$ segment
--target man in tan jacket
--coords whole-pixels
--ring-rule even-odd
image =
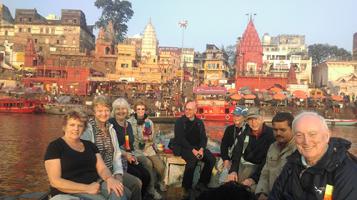
[[[258,184],[255,191],[258,197],[258,200],[264,200],[268,199],[268,195],[271,190],[273,186],[274,182],[279,175],[282,169],[286,162],[286,157],[292,154],[296,149],[295,144],[293,139],[292,126],[292,122],[294,118],[292,114],[286,112],[276,113],[272,120],[272,123],[274,134],[276,140],[270,147],[267,154],[266,161],[261,173]]]

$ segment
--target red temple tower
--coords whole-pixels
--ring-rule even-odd
[[[246,29],[242,37],[241,38],[238,42],[236,47],[237,51],[236,56],[236,63],[237,75],[242,75],[249,74],[253,75],[261,72],[262,68],[263,58],[263,51],[262,44],[253,22],[252,17],[250,17],[250,19]]]
[[[24,66],[28,67],[37,66],[39,64],[38,61],[38,56],[36,52],[35,47],[33,40],[29,38],[26,45],[25,51],[25,55]]]

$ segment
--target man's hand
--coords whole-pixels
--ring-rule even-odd
[[[127,161],[131,164],[136,162],[137,161],[135,157],[135,156],[130,153],[126,153],[126,157]]]
[[[260,194],[257,200],[267,200],[268,198],[268,196],[264,193],[260,193]]]
[[[230,182],[231,181],[238,182],[238,176],[237,172],[230,172],[232,173],[228,174],[227,181]]]
[[[224,168],[229,169],[230,169],[231,165],[231,161],[229,160],[224,160],[223,165]]]
[[[196,155],[200,152],[195,149],[193,149],[192,152],[196,158],[198,156]]]
[[[203,158],[204,155],[204,149],[202,148],[200,148],[198,152]]]
[[[255,185],[255,181],[251,178],[248,178],[244,180],[243,179],[242,184],[248,186],[249,187],[253,185],[254,183]]]
[[[109,195],[112,190],[118,197],[123,196],[124,192],[124,188],[122,183],[118,180],[113,177],[110,177],[106,180],[108,193]]]
[[[87,189],[87,193],[90,194],[98,194],[100,189],[100,184],[98,182],[94,182],[90,184],[89,184]]]

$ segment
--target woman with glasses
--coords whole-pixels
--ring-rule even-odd
[[[83,132],[86,127],[87,122],[86,115],[77,111],[71,111],[65,115],[63,122],[63,127],[64,135],[50,143],[45,154],[45,167],[50,183],[52,200],[69,200],[92,199],[96,200],[111,199],[126,199],[124,192],[124,187],[121,181],[113,177],[111,172],[106,165],[97,147],[91,142],[80,139]]]
[[[130,108],[129,104],[126,100],[122,98],[117,98],[112,104],[112,118],[109,119],[109,122],[113,125],[114,131],[115,129],[117,139],[122,153],[127,161],[127,172],[137,177],[141,180],[142,184],[142,193],[143,197],[148,191],[147,190],[150,180],[150,175],[148,171],[141,165],[135,156],[133,152],[135,151],[134,145],[134,139],[133,132],[131,124],[127,120],[129,114]]]
[[[161,199],[161,195],[156,191],[155,186],[156,181],[161,191],[166,191],[165,185],[163,182],[165,174],[165,165],[158,154],[157,154],[153,147],[153,140],[155,137],[154,125],[152,121],[148,117],[146,113],[147,108],[144,102],[138,101],[134,107],[135,111],[134,115],[130,117],[128,121],[129,121],[132,126],[134,136],[134,140],[135,154],[141,164],[150,172],[150,176],[151,180],[148,189],[149,193],[153,195],[155,199]]]

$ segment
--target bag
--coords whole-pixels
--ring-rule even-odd
[[[176,143],[175,138],[171,138],[168,145],[169,149],[171,149],[172,150],[174,155],[177,156],[181,156],[181,149],[182,147],[178,144]]]

